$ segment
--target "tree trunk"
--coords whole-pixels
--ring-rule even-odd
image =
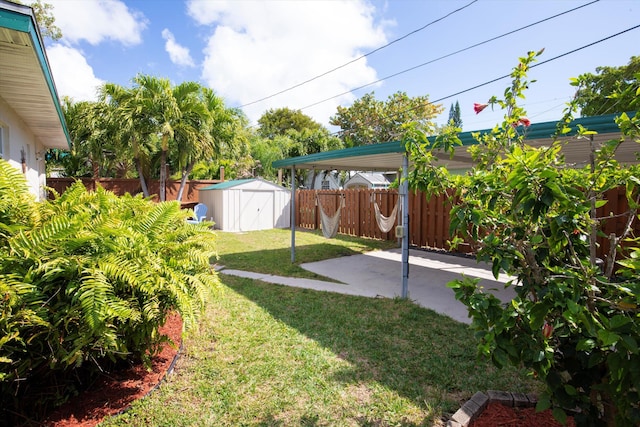
[[[99,162],[92,156],[91,162],[92,166],[93,179],[98,181],[100,173],[100,169]]]
[[[195,162],[191,162],[193,163],[188,164],[186,168],[182,171],[181,180],[179,188],[177,195],[177,199],[180,203],[182,200],[182,198],[185,185],[186,187],[186,182],[188,177],[192,170],[195,164]]]
[[[149,192],[143,172],[142,165],[140,159],[140,152],[138,143],[137,138],[133,135],[131,142],[132,147],[133,151],[134,163],[137,173],[138,173],[142,191],[145,198],[149,197]]]
[[[149,192],[143,172],[141,164],[138,157],[137,157],[133,159],[138,173],[142,191],[143,191],[143,196],[146,197],[144,198],[149,197]]]
[[[163,202],[166,200],[166,182],[167,178],[166,169],[166,163],[167,151],[162,149],[161,153],[160,170],[159,189],[159,193],[160,201]]]
[[[311,190],[315,189],[315,188],[316,170],[314,169],[312,170],[311,181],[310,188]]]

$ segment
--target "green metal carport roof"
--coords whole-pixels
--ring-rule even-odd
[[[394,141],[318,153],[275,161],[272,165],[275,168],[288,168],[293,167],[297,169],[380,171],[390,171],[397,170],[402,164],[402,158],[405,153],[405,146],[399,141]],[[606,141],[619,136],[619,130],[614,120],[618,114],[605,115],[576,119],[569,125],[575,130],[563,137],[569,141],[563,149],[567,163],[585,163],[589,157],[589,145],[571,137],[575,136],[577,124],[599,133],[593,139],[597,143]],[[454,158],[449,158],[448,154],[442,153],[440,157],[442,164],[451,170],[467,169],[472,166],[472,160],[467,147],[478,143],[472,134],[490,132],[491,128],[472,132],[463,132],[459,136],[464,146],[456,148]],[[533,146],[549,145],[556,130],[557,122],[533,123],[527,130],[526,137],[527,143]],[[629,162],[636,162],[635,154],[638,147],[634,144],[624,144],[620,148],[618,155],[620,161]]]

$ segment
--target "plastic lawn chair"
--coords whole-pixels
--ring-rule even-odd
[[[194,209],[195,218],[189,219],[187,219],[187,222],[193,224],[197,224],[205,220],[206,219],[207,207],[204,203],[199,203],[194,207],[193,211]]]

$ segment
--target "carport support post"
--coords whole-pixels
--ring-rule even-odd
[[[400,188],[400,193],[402,205],[402,225],[403,229],[402,240],[402,292],[401,297],[405,299],[408,298],[409,257],[409,220],[408,185],[408,157],[406,152],[403,157],[402,172],[402,178]]]
[[[296,217],[295,190],[295,166],[291,166],[291,211],[290,215],[291,235],[291,263],[295,263],[295,239]]]

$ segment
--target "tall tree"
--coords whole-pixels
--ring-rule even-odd
[[[366,145],[384,142],[397,141],[402,139],[405,133],[404,124],[413,123],[419,128],[429,130],[435,127],[432,121],[443,110],[443,106],[430,103],[427,96],[411,98],[404,92],[398,92],[388,97],[386,101],[378,101],[372,92],[355,101],[350,107],[339,106],[337,114],[331,117],[330,124],[341,128],[340,135],[346,147]]]
[[[252,146],[252,154],[256,160],[260,162],[263,174],[270,178],[275,177],[276,171],[271,168],[271,164],[274,160],[311,154],[329,150],[343,148],[342,142],[338,137],[332,136],[326,128],[299,110],[293,110],[286,108],[268,110],[258,121],[260,125],[258,133],[264,140],[254,139]],[[302,179],[305,171],[300,171]]]
[[[118,127],[117,137],[123,152],[131,154],[140,182],[143,195],[149,197],[149,192],[146,179],[149,175],[148,171],[150,154],[154,151],[153,142],[154,127],[142,103],[138,87],[126,88],[118,84],[106,83],[101,89],[101,99],[109,104],[113,109],[110,118]]]
[[[454,127],[462,129],[462,123],[459,103],[457,100],[455,104],[452,103],[449,112],[448,123],[453,125]]]
[[[214,142],[210,130],[212,123],[212,115],[204,101],[202,88],[197,82],[175,86],[173,92],[178,109],[180,113],[171,125],[173,132],[172,138],[177,158],[177,164],[181,174],[180,187],[178,191],[177,200],[181,201],[186,180],[196,161],[203,156],[211,156],[214,150]]]
[[[578,86],[576,101],[583,117],[630,111],[634,110],[632,103],[637,98],[638,90],[640,90],[640,56],[632,56],[627,66],[614,67],[606,66],[596,68],[595,74],[586,73],[572,80],[572,84]]]
[[[323,126],[315,121],[310,117],[301,112],[301,110],[294,110],[284,107],[285,108],[271,109],[263,114],[258,121],[259,125],[258,134],[263,137],[271,139],[278,135],[285,135],[287,131],[291,130],[302,131],[303,129],[320,130]]]
[[[193,82],[185,82],[173,88],[169,79],[140,74],[133,79],[134,85],[138,95],[137,100],[147,117],[148,122],[152,124],[154,133],[160,137],[160,160],[159,183],[159,201],[166,201],[167,161],[167,156],[170,141],[174,138],[175,127],[183,117],[183,112],[180,108],[191,108],[194,104],[188,102],[188,98],[195,96],[200,86]]]
[[[102,102],[83,101],[74,103],[71,99],[65,97],[61,103],[71,140],[71,149],[68,155],[62,157],[66,174],[72,176],[86,176],[86,167],[91,167],[91,174],[94,179],[107,176],[115,176],[124,173],[120,168],[127,163],[124,156],[119,156],[115,133],[118,128],[110,117],[113,111],[110,105]]]
[[[238,110],[230,109],[226,107],[222,98],[215,94],[212,89],[200,86],[198,91],[185,98],[176,96],[181,114],[181,118],[176,123],[174,130],[175,152],[181,181],[176,200],[181,200],[187,179],[198,161],[208,161],[219,160],[223,155],[233,157],[236,150],[235,144],[240,142],[241,127],[246,123]]]

